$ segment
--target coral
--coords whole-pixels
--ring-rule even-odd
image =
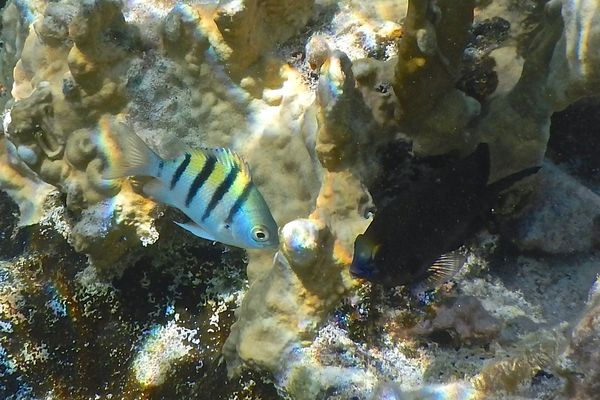
[[[104,181],[99,177],[102,165],[99,158],[98,130],[103,128],[98,118],[105,112],[113,112],[121,109],[124,103],[118,88],[120,83],[104,78],[124,55],[124,48],[129,44],[115,41],[102,41],[102,37],[110,32],[114,35],[127,29],[116,3],[104,2],[85,2],[78,7],[68,4],[58,10],[58,5],[52,4],[46,8],[44,17],[38,21],[36,29],[32,29],[24,45],[21,57],[15,68],[15,81],[12,94],[16,101],[10,110],[10,119],[5,133],[22,156],[23,161],[45,181],[61,188],[67,195],[67,203],[72,210],[80,210],[105,198],[114,196],[119,190],[119,184]]]
[[[187,355],[193,348],[186,343],[197,341],[195,338],[197,331],[178,326],[174,321],[169,321],[166,326],[157,327],[150,332],[141,350],[137,355],[133,363],[133,368],[136,379],[142,387],[148,387],[159,386],[163,384],[170,369],[173,363]]]
[[[455,84],[453,77],[457,75],[463,49],[467,42],[468,32],[472,22],[474,5],[472,1],[463,1],[452,7],[451,2],[442,2],[438,4],[424,0],[409,1],[403,36],[400,43],[394,88],[403,111],[403,117],[408,123],[429,114],[439,99],[431,96],[437,96],[449,90]]]
[[[111,146],[111,136],[120,134],[118,121],[123,118],[110,115],[123,110],[126,92],[136,99],[136,88],[125,72],[136,58],[140,45],[137,25],[126,23],[118,1],[93,1],[74,3],[66,1],[60,4],[49,4],[35,28],[30,31],[15,69],[15,82],[12,93],[16,101],[5,118],[6,133],[21,160],[44,181],[60,188],[67,196],[67,208],[82,215],[73,222],[72,239],[77,249],[88,253],[98,262],[109,265],[139,240],[122,240],[141,238],[143,243],[153,242],[144,238],[150,237],[153,203],[136,195],[130,186],[118,181],[105,181],[101,176],[104,158],[118,156],[118,149]],[[202,63],[201,53],[208,45],[193,46],[199,35],[191,29],[187,9],[176,7],[166,20],[163,31],[165,45],[174,56],[189,53],[196,54],[196,59],[187,56],[190,78],[195,75],[194,62]],[[231,103],[221,100],[208,90],[202,98],[201,108],[211,111],[217,101],[222,107],[231,108]],[[301,138],[289,136],[271,144],[274,148],[304,147]],[[97,246],[99,237],[102,243],[112,243],[117,251],[109,257]],[[206,140],[214,145],[224,144],[223,130],[212,130],[213,139]],[[298,198],[308,200],[311,196],[304,186],[310,186],[312,181],[308,180],[299,189]],[[295,162],[288,158],[288,169],[311,168],[305,161]],[[291,8],[268,7],[260,10],[274,17],[277,11],[286,12]],[[219,124],[223,119],[222,109],[213,108]],[[245,143],[246,147],[261,146],[258,136],[254,141]],[[270,168],[255,161],[255,171]],[[282,94],[270,93],[270,98],[282,98]],[[229,129],[238,126],[228,121]],[[18,182],[14,177],[9,184],[14,185]],[[31,214],[39,214],[40,210],[31,210]],[[19,201],[22,207],[26,207],[26,201]],[[295,157],[302,160],[302,151]],[[208,67],[204,64],[205,79]],[[172,48],[176,42],[182,47]],[[247,16],[247,22],[255,20]]]
[[[598,73],[599,55],[595,50],[600,42],[600,29],[597,24],[600,19],[600,12],[595,1],[591,0],[578,1],[570,0],[565,0],[561,2],[554,1],[550,3],[550,7],[558,7],[562,5],[561,9],[563,33],[555,47],[552,57],[548,81],[549,91],[548,96],[554,110],[561,110],[580,98],[597,95],[600,90],[600,77]]]
[[[509,32],[511,28],[509,21],[497,16],[485,20],[477,21],[473,26],[470,33],[470,39],[465,49],[463,57],[463,64],[461,70],[461,77],[457,83],[457,87],[468,95],[476,99],[481,103],[497,89],[498,85],[498,75],[495,70],[496,62],[494,58],[490,57],[490,53],[502,45],[508,37]]]
[[[1,81],[0,92],[0,103],[3,109],[6,102],[10,99],[8,95],[13,84],[13,72],[15,65],[20,58],[24,42],[29,32],[30,25],[33,21],[34,14],[31,10],[20,8],[13,1],[4,7],[2,11],[2,29],[0,34],[3,45],[3,50],[0,55],[0,77]]]
[[[318,126],[315,149],[322,167],[330,171],[338,171],[344,169],[349,169],[351,165],[359,165],[363,164],[371,166],[362,171],[364,175],[378,173],[368,158],[374,156],[366,149],[372,149],[376,143],[388,139],[386,135],[391,135],[391,128],[383,126],[382,121],[377,119],[365,99],[355,80],[352,63],[346,54],[337,50],[332,52],[320,67],[320,74],[316,92],[315,104],[316,108],[316,119]],[[367,75],[377,73],[376,69],[363,64],[360,68],[361,77],[368,82]],[[308,52],[308,58],[313,57]]]
[[[453,88],[458,78],[463,51],[467,43],[469,32],[473,19],[473,0],[436,2],[425,0],[415,0],[409,2],[402,39],[400,40],[393,87],[399,102],[401,126],[413,141],[413,149],[422,154],[437,154],[444,153],[453,148],[465,146],[463,132],[470,120],[478,114],[480,106],[478,102]]]
[[[285,358],[302,342],[311,340],[322,320],[331,313],[343,294],[351,287],[351,282],[344,267],[348,260],[340,243],[334,243],[330,230],[323,220],[311,219],[292,221],[284,226],[281,233],[282,249],[276,256],[274,265],[269,271],[253,281],[237,314],[237,320],[223,350],[226,357],[229,373],[239,373],[242,364],[277,372],[284,363]]]
[[[360,93],[354,89],[355,83],[347,56],[340,52],[333,52],[321,67],[321,75],[317,90],[317,121],[316,154],[324,168],[321,187],[315,209],[308,220],[294,220],[283,227],[281,235],[281,249],[276,255],[274,265],[262,274],[253,271],[253,259],[249,266],[250,287],[237,314],[238,318],[224,349],[230,372],[235,374],[243,364],[275,371],[280,369],[284,359],[303,342],[311,340],[321,322],[333,309],[353,285],[346,267],[350,261],[351,247],[357,233],[364,230],[368,221],[364,216],[370,202],[369,197],[357,176],[348,169],[365,130],[355,129],[349,130],[353,116],[350,111],[359,108]]]
[[[331,53],[331,49],[326,41],[322,36],[318,35],[314,35],[308,42],[305,49],[305,57],[306,61],[312,70],[320,70],[323,64],[328,60]]]
[[[68,139],[59,133],[62,128],[53,127],[54,113],[51,105],[53,96],[49,87],[43,86],[34,91],[31,96],[16,103],[10,111],[10,124],[7,134],[11,141],[16,147],[21,159],[46,182],[58,186],[67,193],[67,203],[70,208],[77,211],[104,198],[114,196],[119,190],[119,185],[114,182],[105,181],[101,177],[102,162],[98,153],[98,144],[93,142],[98,135],[99,126],[95,131],[83,128],[69,132]]]
[[[553,112],[551,94],[546,91],[550,72],[550,62],[555,46],[562,32],[562,21],[560,17],[560,3],[550,2],[546,7],[545,22],[537,37],[532,43],[519,80],[508,93],[496,96],[490,103],[488,113],[476,123],[475,133],[490,144],[492,167],[491,181],[515,171],[541,163],[545,151],[549,133],[548,129],[550,117]],[[518,135],[514,134],[515,126],[519,126]]]
[[[13,145],[2,137],[0,137],[0,185],[4,191],[6,191],[17,204],[19,209],[20,215],[19,220],[21,225],[27,225],[34,224],[40,221],[44,213],[44,206],[47,197],[55,191],[52,186],[44,182],[27,168],[23,164],[19,158],[17,150]]]
[[[545,6],[544,19],[533,33],[522,68],[518,62],[505,63],[506,56],[514,51],[505,36],[496,39],[489,63],[496,62],[499,79],[497,94],[491,96],[488,90],[482,104],[452,88],[457,79],[463,49],[467,43],[470,13],[474,4],[463,1],[459,6],[442,3],[437,9],[428,1],[414,1],[409,8],[404,34],[400,42],[394,89],[400,104],[400,124],[413,141],[413,148],[417,153],[426,155],[443,153],[455,148],[464,152],[471,151],[475,143],[482,141],[489,143],[492,155],[491,181],[527,167],[541,164],[548,140],[550,115],[581,98],[598,94],[596,73],[598,60],[590,50],[598,37],[597,30],[592,22],[597,18],[597,11],[591,2],[583,4],[569,1],[550,1]],[[511,28],[521,22],[511,17]],[[482,105],[486,112],[479,116]],[[576,56],[573,49],[582,49]],[[519,127],[517,136],[514,126]],[[471,92],[481,100],[481,96]]]
[[[591,96],[598,93],[597,84],[598,78],[591,72],[598,61],[589,49],[599,38],[595,25],[587,23],[597,18],[597,10],[589,5],[568,1],[550,1],[545,6],[544,20],[531,43],[519,80],[510,91],[496,97],[490,102],[488,113],[477,122],[475,134],[491,144],[493,173],[491,180],[522,168],[541,163],[548,143],[550,115],[585,96]],[[519,126],[519,135],[511,134],[515,126]],[[575,56],[573,52],[575,48],[582,50]]]
[[[36,20],[23,44],[19,59],[15,66],[12,93],[15,102],[4,117],[5,138],[18,157],[12,163],[24,180],[34,172],[35,178],[59,188],[66,196],[66,205],[71,212],[83,213],[81,218],[72,222],[68,234],[78,250],[90,253],[98,262],[110,265],[137,241],[124,241],[125,237],[135,238],[148,237],[152,222],[149,218],[153,205],[127,187],[120,193],[121,182],[102,180],[103,159],[114,154],[114,149],[108,148],[111,133],[116,123],[115,117],[109,114],[121,110],[125,104],[123,93],[123,80],[119,78],[120,63],[137,41],[135,30],[125,22],[118,2],[102,1],[88,1],[81,3],[64,2],[48,4],[43,11],[44,15]],[[45,188],[40,188],[39,195],[29,197],[38,203],[22,214],[32,224],[40,219],[26,217],[42,213]],[[11,181],[1,185],[5,189],[20,187],[24,193],[36,183],[20,183],[16,173],[7,174]],[[115,252],[108,258],[91,237],[102,238],[104,244],[113,240]],[[85,217],[95,213],[101,218],[90,219]],[[21,207],[28,207],[26,201],[18,201]],[[133,236],[126,232],[131,230],[133,226]],[[115,200],[100,203],[111,198]]]
[[[275,43],[283,41],[290,37],[298,29],[305,25],[312,12],[314,0],[297,1],[293,0],[280,1],[274,0],[261,1],[257,0],[232,0],[221,3],[215,11],[214,22],[222,38],[220,44],[212,43],[217,53],[230,68],[238,71],[247,68],[263,54],[271,49]]]

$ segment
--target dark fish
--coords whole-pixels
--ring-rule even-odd
[[[427,280],[433,287],[447,280],[462,264],[462,255],[456,251],[466,240],[482,227],[486,216],[500,192],[506,189],[519,180],[538,171],[539,167],[528,168],[488,185],[490,162],[488,144],[480,144],[472,154],[437,172],[434,177],[413,183],[408,190],[402,191],[375,213],[373,220],[365,232],[356,238],[354,246],[354,255],[350,270],[354,276],[387,286],[402,285]]]

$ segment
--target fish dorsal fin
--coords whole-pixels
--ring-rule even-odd
[[[250,172],[248,165],[244,159],[240,155],[234,151],[228,148],[219,147],[217,148],[211,148],[205,147],[201,150],[207,155],[212,156],[216,158],[218,162],[223,164],[231,168],[238,168],[241,173],[249,178],[251,177]]]
[[[182,154],[187,153],[193,153],[194,151],[192,147],[186,143],[180,138],[174,137],[165,142],[162,146],[164,152],[167,159],[171,159],[176,158]]]
[[[456,250],[442,255],[428,268],[428,278],[425,280],[429,289],[437,288],[449,280],[452,279],[465,262],[465,256],[460,251]]]

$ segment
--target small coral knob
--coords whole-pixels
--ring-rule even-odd
[[[304,268],[310,266],[317,260],[322,243],[321,234],[323,228],[313,221],[309,219],[298,219],[290,222],[283,227],[281,233],[281,237],[283,252],[293,268],[297,267]]]

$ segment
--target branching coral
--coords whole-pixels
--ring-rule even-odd
[[[257,0],[243,1],[229,0],[222,3],[215,11],[214,21],[222,38],[222,44],[214,47],[227,65],[235,72],[242,71],[253,63],[263,54],[265,50],[273,47],[274,43],[285,40],[297,30],[305,25],[312,11],[314,0],[273,0],[261,1]]]
[[[120,194],[121,182],[102,179],[103,159],[116,156],[118,150],[108,146],[111,135],[121,133],[114,129],[117,118],[111,114],[122,110],[125,104],[124,83],[119,71],[127,65],[121,63],[135,44],[137,36],[134,28],[125,23],[119,2],[105,1],[89,1],[77,3],[67,1],[60,3],[51,3],[45,8],[43,17],[37,19],[30,29],[15,67],[12,94],[15,101],[5,117],[5,139],[8,147],[13,148],[18,160],[12,164],[24,174],[31,170],[41,180],[57,187],[66,194],[67,207],[73,212],[82,213],[66,233],[77,249],[91,254],[98,263],[110,265],[140,238],[151,242],[154,234],[150,215],[154,207],[152,203],[136,194],[127,185]],[[92,244],[99,239],[105,243],[113,241],[117,250],[110,256]],[[43,194],[42,190],[31,199],[38,199],[38,209],[28,213],[41,214]],[[2,187],[18,184],[18,178],[14,177]],[[90,219],[86,217],[93,214],[97,217]],[[126,236],[134,240],[125,242]]]
[[[549,123],[552,112],[552,94],[548,92],[549,77],[552,54],[562,32],[562,21],[560,17],[560,3],[550,2],[546,7],[546,19],[542,29],[533,41],[520,78],[514,87],[507,93],[494,98],[489,105],[489,110],[477,123],[475,130],[477,136],[490,143],[492,170],[490,180],[494,180],[507,174],[528,167],[540,164],[543,159],[549,135]],[[515,135],[515,126],[519,127]]]
[[[80,210],[105,198],[114,196],[119,190],[119,184],[104,181],[99,178],[101,166],[99,146],[95,124],[104,112],[119,110],[123,105],[123,98],[118,92],[119,83],[103,77],[123,55],[122,43],[105,42],[102,37],[108,33],[126,27],[116,4],[87,2],[78,8],[69,3],[61,6],[50,4],[45,11],[45,16],[38,21],[35,29],[31,29],[23,49],[21,58],[15,68],[15,81],[12,92],[16,102],[10,110],[10,119],[6,133],[24,162],[45,181],[61,188],[66,193],[69,207],[74,210]],[[83,55],[86,48],[95,54]],[[91,30],[80,28],[89,25]]]
[[[349,106],[357,95],[354,90],[350,64],[344,54],[334,54],[322,65],[327,75],[319,84],[319,93],[326,91],[319,99],[318,108],[320,115],[317,143],[329,139],[331,143],[326,152],[317,144],[317,153],[322,164],[326,166],[315,208],[309,219],[294,220],[283,227],[281,235],[282,248],[276,255],[274,265],[262,274],[250,274],[251,284],[238,313],[238,320],[232,328],[232,333],[224,348],[230,372],[239,372],[240,367],[245,364],[274,371],[281,369],[289,355],[300,344],[313,338],[320,323],[333,309],[353,285],[346,267],[350,261],[351,247],[355,236],[369,222],[362,216],[369,205],[369,197],[357,176],[347,169],[339,170],[338,164],[349,164],[349,148],[356,149],[356,140],[336,140],[336,134],[351,135],[352,131],[335,130],[340,119],[345,125],[350,117]],[[256,261],[265,262],[259,258],[250,260],[249,272],[256,268],[252,264]],[[337,154],[337,157],[328,158],[330,154]]]
[[[394,89],[402,107],[404,119],[415,122],[429,114],[441,96],[453,87],[458,73],[463,50],[467,40],[473,17],[473,2],[469,0],[457,2],[434,2],[426,0],[410,0],[404,27],[404,33],[399,45],[399,59],[396,65],[396,77]]]
[[[443,2],[435,9],[433,2],[411,1],[400,46],[394,87],[402,112],[400,121],[413,141],[413,149],[420,154],[437,154],[453,149],[470,152],[474,143],[484,141],[490,144],[492,163],[490,182],[521,169],[541,163],[548,139],[550,114],[583,97],[598,94],[598,78],[592,65],[596,65],[598,61],[591,49],[598,40],[598,31],[593,23],[598,17],[593,1],[583,2],[552,0],[545,5],[545,18],[527,53],[521,75],[514,87],[484,103],[485,113],[479,116],[480,103],[453,88],[472,13],[473,2]],[[503,54],[498,50],[496,58]]]
[[[346,288],[340,274],[342,270],[331,258],[331,249],[333,245],[330,232],[324,224],[307,220],[297,220],[286,225],[282,232],[283,250],[277,254],[274,265],[269,272],[254,280],[238,312],[238,319],[232,328],[232,332],[225,345],[224,350],[230,372],[239,372],[242,363],[274,371],[282,365],[285,357],[299,341],[309,339],[323,316],[332,308],[336,299]],[[323,285],[316,285],[315,274]]]
[[[395,73],[394,90],[399,102],[400,111],[399,120],[406,133],[414,140],[413,145],[415,150],[423,154],[441,154],[452,148],[468,146],[470,141],[464,137],[463,131],[472,118],[479,113],[479,103],[453,88],[458,80],[463,51],[466,44],[473,19],[474,2],[470,0],[452,1],[409,0],[406,20],[404,24],[404,33],[399,45],[399,55]]]

